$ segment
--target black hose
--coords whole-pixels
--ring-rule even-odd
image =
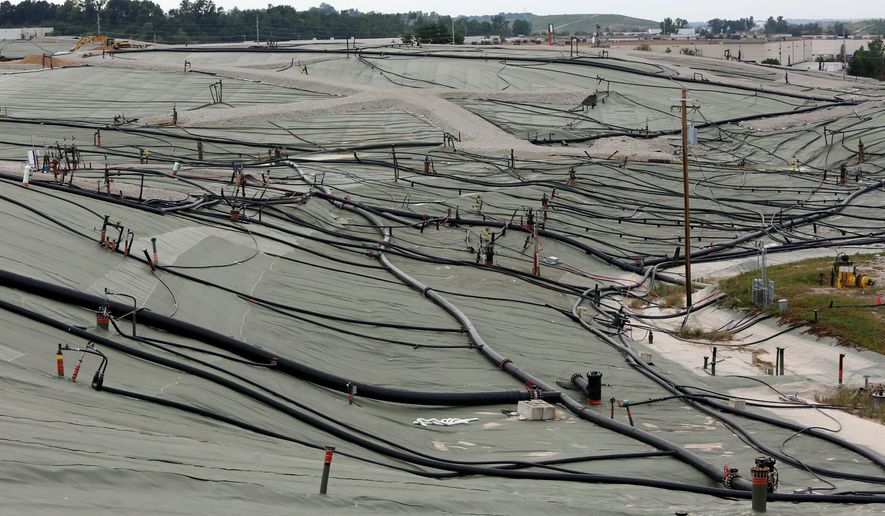
[[[423,392],[385,387],[352,380],[322,371],[279,355],[267,350],[190,323],[158,314],[149,310],[140,310],[138,316],[138,322],[181,336],[194,339],[230,352],[253,362],[268,363],[275,361],[280,372],[337,391],[347,393],[349,386],[355,386],[361,397],[397,403],[425,405],[454,406],[509,404],[532,398],[533,393],[521,391],[485,392]],[[101,297],[5,271],[0,269],[0,285],[70,304],[94,310],[103,305],[108,305],[112,313],[129,314],[132,308],[119,302],[105,300]],[[558,401],[560,392],[541,392],[541,398],[551,401]]]

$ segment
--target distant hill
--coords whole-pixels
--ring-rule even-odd
[[[553,23],[555,31],[563,30],[572,33],[595,33],[597,23],[604,31],[607,26],[612,31],[644,31],[648,29],[659,28],[659,22],[655,21],[614,14],[574,14],[552,15],[539,15],[529,14],[525,17],[532,25],[533,31],[544,31],[549,23]]]
[[[847,28],[854,34],[863,35],[885,35],[885,19],[873,19],[869,20],[865,20],[846,24]]]
[[[659,22],[614,14],[572,14],[550,15],[537,15],[530,13],[518,13],[508,12],[503,14],[506,20],[511,21],[518,19],[527,19],[531,24],[534,32],[545,32],[549,23],[553,23],[556,31],[562,30],[574,33],[578,32],[589,33],[595,32],[597,23],[604,29],[608,27],[611,31],[644,31],[651,28],[659,28]],[[480,21],[491,21],[492,14],[481,16],[469,16],[468,19],[476,19]]]

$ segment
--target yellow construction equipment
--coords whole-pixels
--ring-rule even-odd
[[[94,35],[90,36],[84,36],[80,38],[70,51],[75,51],[88,44],[97,43],[103,46],[109,47],[113,49],[128,48],[132,48],[132,43],[127,40],[118,40],[105,36]]]
[[[830,282],[831,286],[838,289],[849,288],[865,288],[874,285],[874,281],[867,275],[857,273],[855,265],[851,262],[846,254],[839,254],[834,262],[831,272]]]

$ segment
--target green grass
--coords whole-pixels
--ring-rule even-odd
[[[656,284],[644,299],[639,298],[635,298],[630,302],[630,307],[636,309],[644,308],[650,303],[662,308],[679,308],[684,307],[685,301],[685,287],[681,285],[677,285],[661,282],[656,282]],[[692,293],[698,289],[693,288]]]
[[[816,335],[835,337],[841,344],[866,348],[880,353],[885,352],[885,305],[880,308],[851,308],[843,305],[875,304],[877,293],[883,293],[879,284],[867,289],[835,289],[829,287],[829,273],[834,258],[823,257],[770,267],[767,276],[775,282],[776,299],[788,299],[788,310],[780,315],[783,323],[803,322],[808,324],[811,332]],[[752,303],[751,292],[752,280],[759,276],[759,271],[750,271],[722,281],[719,286],[728,295],[731,308],[756,309]],[[873,255],[853,255],[852,259],[861,273],[869,273]],[[778,307],[776,303],[765,311],[778,314]],[[819,311],[818,323],[814,322],[814,309]],[[824,285],[820,286],[820,273],[824,273]],[[835,308],[830,308],[831,301],[835,304]]]

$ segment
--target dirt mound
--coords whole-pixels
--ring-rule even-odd
[[[53,66],[59,66],[69,64],[73,60],[68,56],[52,56],[40,54],[35,54],[29,55],[21,59],[12,61],[7,61],[6,64],[41,64],[45,62],[46,67],[50,65],[50,59]]]

